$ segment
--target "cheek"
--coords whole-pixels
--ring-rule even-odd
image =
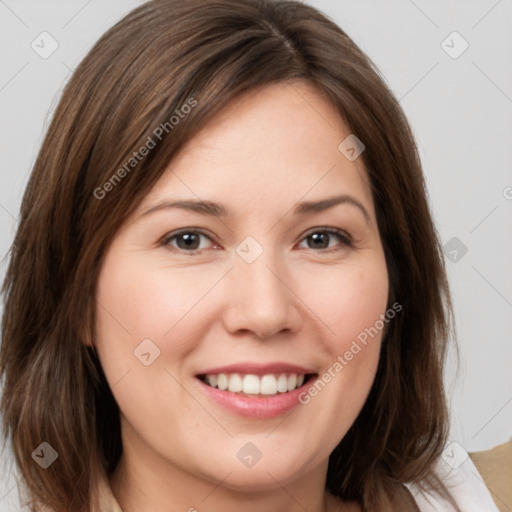
[[[350,268],[344,267],[339,275],[331,274],[330,278],[316,280],[315,292],[309,295],[308,305],[329,329],[325,327],[323,340],[326,357],[323,371],[301,399],[305,407],[311,407],[311,415],[318,431],[329,440],[329,449],[333,449],[354,422],[365,402],[373,382],[378,364],[383,331],[386,323],[381,320],[382,316],[386,317],[386,310],[388,294],[388,278],[385,262],[380,260],[374,264]]]
[[[186,317],[195,307],[214,285],[222,274],[221,272],[200,273],[192,268],[178,268],[174,269],[152,266],[141,256],[134,257],[115,256],[117,263],[113,265],[114,257],[106,259],[99,278],[97,290],[97,300],[98,304],[96,321],[98,337],[126,339],[128,333],[132,343],[136,346],[137,340],[141,341],[146,338],[161,340],[175,328],[181,328],[187,321]],[[180,349],[179,339],[175,348]]]
[[[348,350],[353,340],[364,341],[365,335],[370,329],[376,341],[378,337],[372,329],[377,322],[378,331],[382,331],[381,315],[385,314],[388,296],[388,277],[385,262],[379,259],[371,265],[347,267],[340,268],[339,272],[332,272],[323,276],[316,276],[314,287],[309,286],[308,299],[308,305],[329,329],[326,338],[330,352],[339,354]]]
[[[96,329],[94,342],[106,377],[117,399],[129,409],[136,398],[145,402],[153,392],[158,397],[164,386],[169,396],[178,396],[181,388],[162,371],[170,369],[175,377],[181,380],[187,376],[187,356],[195,349],[204,337],[209,324],[205,320],[204,299],[225,273],[225,269],[217,268],[202,272],[193,267],[172,268],[144,257],[144,253],[134,254],[112,251],[107,254],[99,276],[96,294]],[[150,366],[144,366],[144,355],[149,353],[150,362]],[[123,389],[128,395],[122,396]]]
[[[318,411],[324,420],[328,415],[328,424],[337,425],[336,432],[345,432],[355,419],[364,402],[373,382],[379,359],[382,336],[387,322],[382,321],[382,316],[386,317],[389,282],[384,258],[378,258],[360,265],[344,266],[339,271],[323,276],[317,274],[313,290],[309,294],[308,305],[322,321],[324,326],[323,349],[327,355],[323,372],[319,377],[320,381],[309,397],[304,398],[306,403],[321,393],[322,397],[315,406],[322,404],[323,411]],[[340,407],[342,403],[343,415],[339,413]]]
[[[199,280],[198,274],[183,268],[173,269],[152,265],[146,257],[113,251],[106,256],[99,276],[96,294],[96,323],[95,344],[104,373],[123,414],[129,418],[129,423],[140,432],[148,429],[154,438],[162,438],[166,423],[178,421],[173,415],[173,410],[164,410],[161,404],[181,402],[180,414],[185,414],[188,406],[191,418],[200,417],[205,412],[198,411],[193,402],[183,400],[183,390],[178,382],[183,380],[186,369],[182,364],[201,338],[201,334],[196,332],[201,321],[196,317],[201,313],[201,299],[221,276],[223,272],[217,272],[220,276],[202,273]],[[149,353],[147,367],[141,354]],[[163,343],[165,339],[169,340],[172,336],[172,343]],[[154,418],[152,422],[147,423],[147,418]]]

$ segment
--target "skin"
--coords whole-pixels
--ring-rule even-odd
[[[270,85],[239,97],[187,144],[131,217],[121,227],[107,251],[98,277],[95,346],[105,373],[121,411],[123,456],[109,482],[123,512],[214,511],[360,511],[359,504],[343,502],[324,491],[329,456],[356,418],[368,395],[378,364],[381,335],[375,336],[307,405],[299,405],[283,416],[270,419],[245,418],[223,408],[205,395],[195,376],[201,369],[233,363],[284,361],[315,369],[321,376],[351,345],[361,331],[370,326],[387,310],[388,275],[367,177],[360,158],[350,162],[337,147],[351,133],[331,105],[308,83]],[[142,216],[149,208],[169,198],[210,200],[224,204],[231,214],[220,219],[174,208],[161,209]],[[368,220],[356,206],[344,203],[321,212],[301,216],[292,214],[296,202],[322,200],[335,194],[349,194],[366,209]],[[184,228],[202,229],[207,236],[196,236],[199,254],[189,255],[181,237],[164,237]],[[160,349],[160,356],[146,367],[134,355],[135,348],[147,337]],[[248,235],[254,238],[264,251],[253,263],[247,263],[235,250]],[[246,468],[235,455],[249,441],[263,454],[254,467]],[[326,235],[316,246],[310,235],[327,227],[340,229],[354,240],[350,246],[336,235]]]

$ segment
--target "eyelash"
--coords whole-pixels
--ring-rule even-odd
[[[206,249],[197,249],[189,251],[175,247],[170,246],[170,242],[182,235],[189,234],[199,234],[211,240],[211,237],[201,229],[188,228],[167,235],[161,240],[161,245],[169,247],[178,252],[189,255],[198,255]],[[319,227],[309,231],[305,234],[301,240],[301,242],[314,234],[323,233],[329,233],[327,234],[338,236],[341,241],[342,248],[348,247],[349,248],[353,247],[353,242],[350,236],[343,231],[336,228],[324,227]],[[317,252],[330,253],[341,249],[333,246],[333,248],[321,249],[317,250],[308,248],[305,249]]]

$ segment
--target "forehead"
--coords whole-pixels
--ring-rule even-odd
[[[213,200],[231,204],[238,211],[248,210],[261,215],[276,203],[284,205],[303,199],[311,200],[336,194],[353,194],[370,206],[371,195],[361,158],[351,162],[339,149],[339,145],[351,133],[335,109],[311,84],[297,83],[273,84],[245,94],[234,101],[190,140],[173,160],[164,174],[141,204],[141,209],[147,208],[148,204],[170,197]]]

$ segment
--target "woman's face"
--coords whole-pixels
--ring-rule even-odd
[[[347,145],[338,148],[350,133],[331,105],[308,84],[274,84],[242,96],[190,141],[119,231],[105,255],[98,281],[95,344],[106,376],[120,408],[125,456],[158,472],[182,472],[235,489],[269,489],[326,469],[328,456],[349,429],[364,404],[376,372],[388,295],[388,276],[371,194],[362,161]],[[137,179],[136,169],[128,179]]]

